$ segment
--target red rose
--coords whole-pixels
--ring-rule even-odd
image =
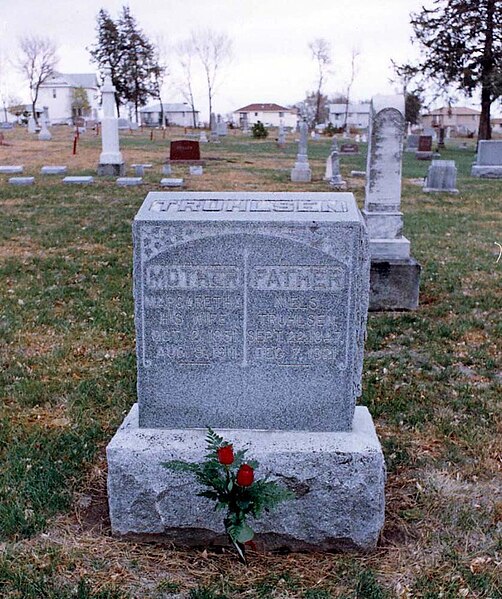
[[[254,471],[252,467],[247,464],[242,464],[237,473],[236,481],[239,486],[244,487],[248,487],[253,483],[254,479]]]
[[[219,462],[224,465],[231,465],[234,460],[233,445],[229,444],[218,448],[217,453]]]

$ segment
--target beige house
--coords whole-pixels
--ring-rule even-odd
[[[421,120],[423,128],[436,127],[442,127],[449,128],[451,132],[463,135],[471,134],[478,131],[481,111],[466,107],[443,107],[432,111],[422,116]]]
[[[254,103],[243,107],[233,112],[233,121],[236,126],[243,127],[246,119],[249,127],[260,121],[267,127],[278,127],[282,123],[285,127],[296,128],[298,118],[296,108],[286,108],[274,103]]]

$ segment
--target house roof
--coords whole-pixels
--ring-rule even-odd
[[[238,109],[233,112],[250,112],[254,111],[259,112],[296,112],[296,110],[287,108],[274,103],[253,103]]]
[[[446,116],[453,115],[479,115],[482,113],[478,110],[467,107],[442,107],[428,112],[425,116],[438,116],[442,115]]]
[[[177,112],[192,112],[191,107],[186,103],[162,103],[163,111],[172,113]],[[139,112],[144,113],[151,113],[160,112],[160,103],[157,103],[141,108]],[[194,111],[197,113],[200,111],[196,110]]]
[[[84,73],[70,74],[55,72],[51,77],[42,84],[42,86],[61,85],[67,85],[70,87],[79,87],[97,89],[98,87],[97,75],[93,73]]]

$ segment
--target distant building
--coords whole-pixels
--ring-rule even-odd
[[[466,107],[442,107],[422,115],[421,119],[421,123],[424,128],[429,127],[442,127],[449,128],[450,132],[462,135],[466,135],[476,133],[479,127],[480,117],[481,111]]]
[[[162,103],[163,113],[163,118],[164,122],[162,124],[162,117],[161,104],[157,103],[142,108],[139,112],[140,114],[141,125],[151,127],[175,125],[186,127],[194,127],[194,116],[191,107],[186,103]],[[195,110],[195,126],[198,127],[199,123],[199,111]]]
[[[502,118],[492,118],[491,120],[492,132],[493,135],[499,137],[497,136],[502,136]]]
[[[52,76],[41,85],[39,89],[39,95],[37,101],[37,106],[48,107],[49,111],[49,119],[52,124],[70,124],[74,117],[81,116],[95,120],[98,118],[99,96],[98,83],[96,75],[92,73],[78,74],[67,74],[55,72]],[[73,104],[75,90],[82,87],[87,96],[87,101],[89,106],[88,110],[74,109]]]
[[[298,117],[296,108],[287,108],[274,103],[254,103],[240,108],[232,113],[234,124],[239,127],[243,127],[246,119],[249,127],[255,124],[259,121],[263,123],[266,127],[278,127],[282,123],[285,127],[296,128]]]
[[[328,105],[329,111],[328,121],[336,128],[341,128],[346,126],[360,129],[366,129],[369,125],[369,121],[370,103],[355,104],[335,103]]]

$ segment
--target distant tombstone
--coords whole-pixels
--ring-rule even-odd
[[[241,124],[242,130],[245,134],[249,133],[249,125],[248,116],[246,112],[242,117]]]
[[[208,139],[205,131],[200,132],[199,143],[208,143]]]
[[[342,155],[356,155],[360,153],[359,145],[356,143],[343,143],[340,147],[339,154]]]
[[[299,126],[300,139],[299,140],[298,152],[295,164],[291,172],[291,182],[310,182],[312,178],[312,172],[309,165],[307,152],[308,138],[308,127],[306,122],[302,121]]]
[[[67,166],[43,166],[41,169],[41,174],[46,175],[57,175],[66,174],[67,170]]]
[[[335,137],[332,146],[332,150],[330,156],[332,168],[331,169],[331,176],[329,182],[331,186],[335,189],[342,190],[346,189],[347,184],[341,177],[340,169],[338,147]]]
[[[405,127],[404,108],[404,97],[400,95],[391,96],[377,95],[371,100],[370,111],[369,140],[366,173],[365,200],[363,213],[370,237],[370,249],[372,261],[371,272],[370,309],[376,310],[401,309],[415,309],[418,304],[420,273],[421,267],[410,255],[410,241],[402,235],[403,225],[403,215],[401,211],[401,189],[403,138]]]
[[[418,148],[415,155],[418,160],[431,160],[433,156],[432,149],[432,144],[433,138],[429,135],[420,135],[418,141]]]
[[[189,166],[189,173],[190,175],[199,176],[203,175],[203,167],[200,165],[192,165],[194,166]]]
[[[23,172],[24,166],[22,165],[0,165],[0,174],[20,174]]]
[[[136,186],[141,184],[143,180],[142,177],[119,177],[121,178],[117,178],[116,182],[118,186]]]
[[[48,128],[48,119],[45,114],[41,117],[41,129],[38,135],[38,139],[41,141],[50,141],[52,140],[52,136]]]
[[[411,134],[407,136],[406,150],[404,151],[409,152],[415,152],[418,150],[419,144],[419,140],[420,136],[416,134]]]
[[[14,124],[6,121],[5,121],[1,123],[0,124],[0,129],[9,130],[14,128]]]
[[[167,163],[163,165],[162,169],[162,173],[165,175],[171,175],[172,173],[172,167],[170,163]]]
[[[355,142],[358,143],[360,143],[361,139],[361,135],[360,134],[356,134],[355,138]]]
[[[459,193],[456,187],[457,170],[454,160],[433,160],[429,167],[425,185],[423,189],[424,192],[446,192],[455,194]]]
[[[200,161],[200,148],[199,141],[183,140],[178,140],[176,141],[171,141],[170,146],[170,159],[172,162],[179,161]]]
[[[497,179],[502,178],[502,140],[481,140],[478,144],[478,149],[476,162],[472,167],[471,176],[485,178],[493,178]]]
[[[28,133],[32,133],[32,134],[37,132],[37,127],[35,119],[31,116],[28,119],[28,126],[27,124]]]
[[[214,143],[219,143],[219,141],[217,129],[217,124],[216,115],[213,113],[211,113],[210,118],[210,124],[211,130],[210,137],[210,141]]]
[[[366,134],[362,134],[361,138],[361,142],[363,143],[367,143],[367,136]]]
[[[283,148],[285,147],[285,131],[283,121],[282,123],[282,119],[279,126],[277,143],[278,147]]]
[[[94,178],[91,176],[68,176],[64,178],[63,179],[63,183],[68,184],[78,184],[76,185],[85,184],[90,184],[94,182]]]
[[[103,114],[101,131],[102,145],[102,151],[100,154],[97,172],[98,176],[123,176],[125,173],[125,164],[120,150],[118,124],[118,120],[115,116],[115,95],[116,89],[112,82],[111,75],[111,71],[108,67],[105,71],[104,83],[101,89],[102,97]]]
[[[135,177],[143,177],[145,173],[145,170],[148,169],[152,168],[152,164],[145,164],[140,163],[136,164],[131,164],[131,166],[134,170]]]
[[[216,132],[219,137],[222,137],[227,135],[227,126],[226,122],[222,119],[221,115],[218,115],[217,118]]]
[[[422,134],[425,136],[430,136],[433,140],[433,141],[437,139],[437,136],[436,129],[432,127],[425,127]]]
[[[160,180],[160,185],[164,187],[183,187],[184,182],[184,178],[164,178]]]
[[[127,130],[131,128],[131,122],[129,119],[123,118],[119,118],[117,119],[118,123],[118,129],[121,130]]]
[[[13,177],[9,178],[9,184],[13,185],[18,186],[32,185],[34,182],[34,177],[32,176],[29,176],[25,177]]]

